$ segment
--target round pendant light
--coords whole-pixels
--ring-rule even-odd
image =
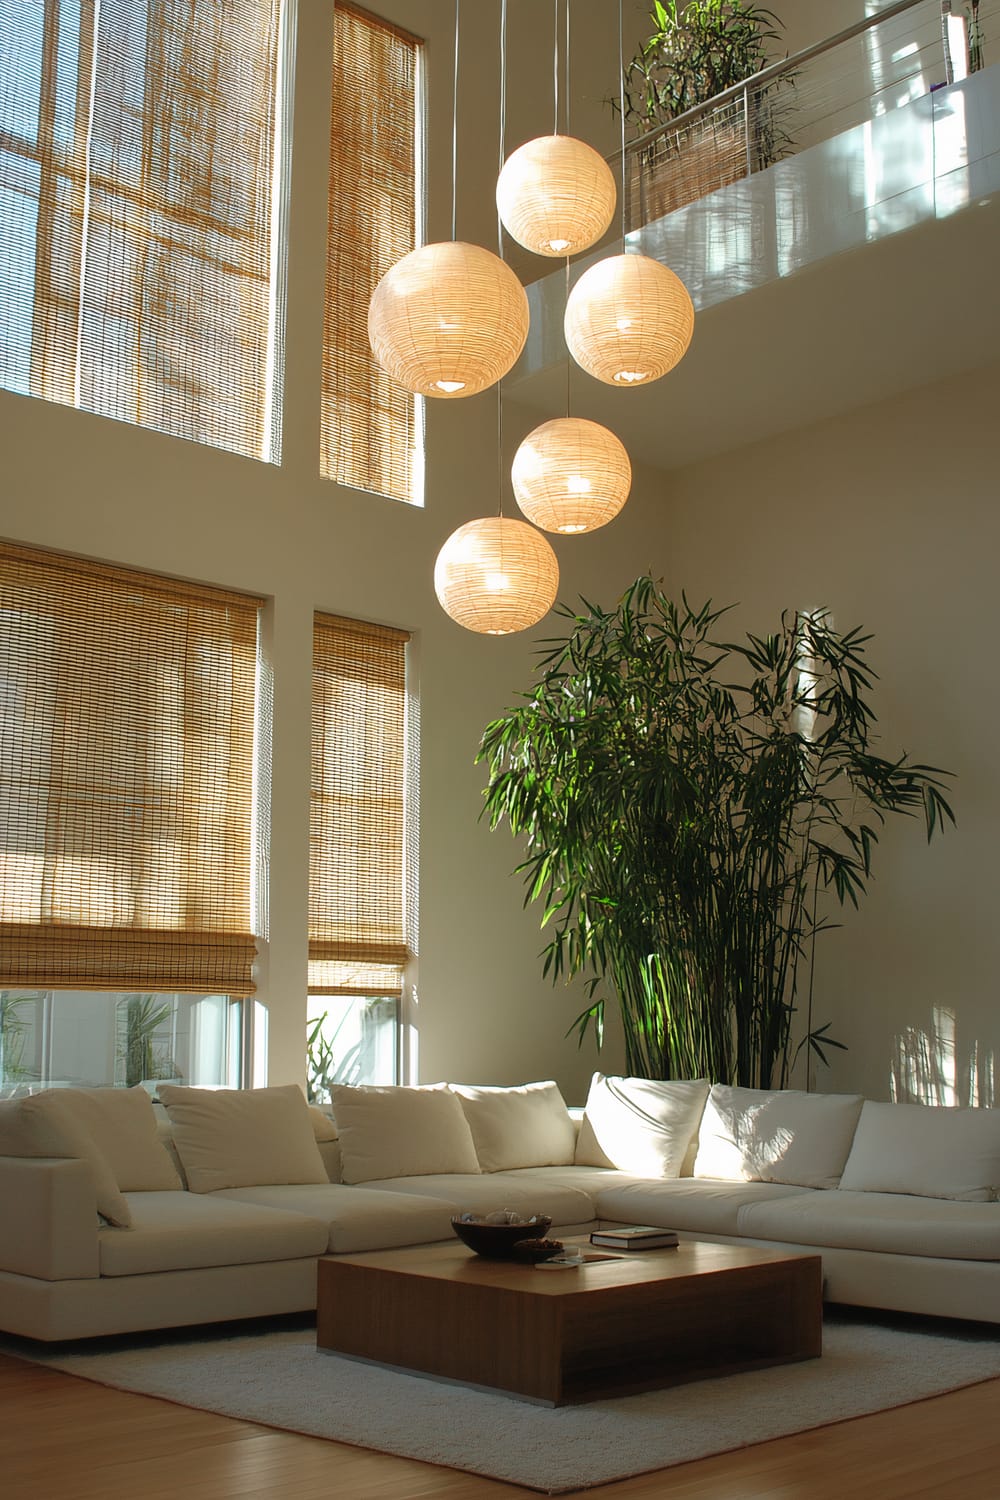
[[[694,311],[689,293],[680,278],[662,263],[640,254],[623,254],[601,260],[581,276],[567,299],[564,326],[566,343],[575,361],[591,375],[605,383],[625,387],[650,383],[674,368],[688,348],[693,331]]]
[[[453,398],[477,394],[497,382],[512,368],[523,348],[528,333],[529,313],[526,292],[513,271],[496,255],[480,246],[455,240],[427,245],[407,254],[382,277],[370,302],[367,330],[373,352],[380,366],[405,389],[430,397]]]
[[[629,457],[620,440],[606,428],[585,418],[569,417],[547,421],[528,434],[516,452],[510,474],[517,503],[528,520],[545,531],[566,534],[590,532],[608,523],[620,512],[628,497],[632,479]]]
[[[547,257],[568,257],[583,251],[598,241],[611,223],[616,204],[616,189],[613,175],[603,158],[587,144],[571,136],[551,135],[528,141],[509,156],[499,175],[496,191],[497,206],[503,225],[521,246]]]
[[[458,625],[481,634],[506,635],[532,627],[548,612],[555,600],[559,578],[558,563],[551,545],[541,533],[524,522],[502,516],[476,519],[458,528],[443,545],[437,557],[434,575],[435,592],[443,609]]]

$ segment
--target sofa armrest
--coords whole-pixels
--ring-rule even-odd
[[[99,1275],[98,1224],[94,1178],[87,1164],[81,1160],[0,1156],[0,1203],[4,1204],[0,1220],[0,1270],[48,1280],[95,1278]]]

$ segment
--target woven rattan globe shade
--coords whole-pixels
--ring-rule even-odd
[[[576,363],[597,379],[615,386],[644,385],[663,376],[681,360],[689,345],[694,327],[694,310],[689,293],[680,278],[662,263],[640,254],[625,254],[604,259],[586,271],[574,286],[567,301],[564,323],[566,343]]]
[[[553,135],[534,139],[521,146],[506,160],[497,182],[496,199],[501,221],[515,240],[524,247],[545,257],[569,257],[592,246],[606,231],[614,214],[617,196],[614,178],[604,159],[587,144],[571,136]]]
[[[433,397],[452,398],[473,395],[486,389],[507,374],[520,354],[527,336],[529,317],[527,295],[515,274],[499,257],[482,247],[458,240],[424,246],[403,257],[381,279],[370,302],[368,318],[369,339],[376,360],[393,379],[410,391]]]
[[[511,479],[517,503],[528,520],[545,531],[567,534],[594,531],[613,519],[626,503],[631,485],[631,463],[621,441],[605,427],[584,418],[567,417],[548,421],[531,431],[520,445],[513,460]]]
[[[539,531],[522,521],[504,517],[479,518],[462,525],[449,537],[438,554],[434,575],[435,592],[443,609],[455,622],[469,630],[490,635],[506,635],[532,627],[548,612],[555,600],[559,578],[558,562],[550,544]]]

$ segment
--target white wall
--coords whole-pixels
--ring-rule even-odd
[[[992,1058],[1000,1054],[1000,932],[996,919],[996,849],[1000,835],[1000,792],[995,767],[1000,711],[994,687],[997,556],[1000,548],[995,421],[1000,395],[1000,365],[937,384],[671,474],[668,484],[669,587],[718,604],[738,603],[731,626],[763,633],[776,625],[782,609],[829,607],[839,628],[861,625],[874,634],[868,657],[880,678],[874,698],[884,756],[901,754],[950,770],[958,828],[927,848],[921,822],[896,818],[876,852],[871,892],[859,913],[847,909],[842,930],[821,937],[815,1014],[850,1048],[816,1076],[817,1085],[889,1098],[894,1060],[901,1050],[931,1057],[939,1084],[915,1093],[945,1103],[972,1103],[971,1059],[978,1058],[980,1102],[991,1103]]]
[[[584,1002],[581,993],[556,992],[540,978],[538,917],[523,911],[521,887],[509,875],[519,855],[512,840],[477,823],[484,775],[473,763],[482,727],[528,683],[531,639],[492,640],[466,633],[443,615],[432,592],[436,551],[455,526],[496,509],[496,394],[463,401],[429,403],[427,505],[422,510],[340,488],[317,477],[332,7],[302,0],[290,233],[284,462],[275,468],[39,401],[0,392],[0,532],[9,538],[261,593],[267,597],[275,702],[270,948],[260,996],[269,1006],[270,1080],[301,1080],[304,1071],[311,612],[318,609],[409,627],[418,642],[422,712],[419,1033],[420,1078],[507,1082],[555,1075],[573,1099],[582,1099],[594,1060],[563,1035]],[[494,186],[498,145],[496,7],[464,5],[459,235],[495,244]],[[453,8],[449,0],[399,0],[385,14],[430,39],[430,237],[447,237],[450,218],[450,81]],[[638,515],[626,513],[600,538],[556,543],[564,569],[562,595],[617,592],[650,561],[648,534]],[[516,0],[511,8],[512,88],[530,107],[511,106],[511,128],[520,138],[548,128],[547,65],[540,49],[541,8]],[[612,18],[609,7],[573,0],[579,48],[580,114],[599,124],[605,117],[603,76],[613,60],[606,44],[582,53],[586,16]]]
[[[533,639],[489,640],[463,632],[441,613],[431,589],[434,555],[456,525],[495,510],[496,395],[429,404],[427,508],[418,511],[318,479],[318,413],[331,19],[326,4],[301,0],[289,279],[284,461],[278,469],[0,391],[0,532],[11,538],[258,592],[268,597],[275,696],[270,952],[261,994],[270,1011],[270,1080],[303,1078],[311,613],[317,608],[411,628],[417,637],[422,712],[419,1078],[501,1082],[556,1076],[570,1099],[582,1099],[595,1058],[563,1035],[584,1002],[582,988],[556,993],[540,979],[538,915],[523,910],[513,841],[477,822],[484,774],[473,762],[482,726],[528,684]],[[745,623],[764,629],[782,605],[828,603],[840,622],[859,620],[876,632],[875,660],[885,679],[879,698],[890,742],[957,771],[958,836],[927,852],[914,825],[887,839],[872,900],[842,939],[833,936],[819,1001],[851,1048],[833,1080],[884,1095],[894,1036],[906,1025],[926,1027],[935,1003],[956,1001],[963,1039],[997,1045],[990,1004],[996,942],[989,918],[989,853],[998,817],[986,759],[997,726],[988,688],[990,567],[998,539],[988,438],[999,382],[990,380],[956,382],[670,476],[639,471],[631,503],[616,522],[595,536],[557,541],[564,600],[584,594],[608,603],[646,569],[697,596],[742,600]],[[459,236],[495,244],[492,190],[497,161],[497,6],[464,4]],[[430,238],[446,237],[449,223],[451,0],[391,0],[387,16],[427,38],[430,79]],[[600,0],[573,0],[578,127],[606,151],[614,148],[613,123],[603,100],[616,87],[616,8]],[[512,0],[510,145],[549,128],[548,6]],[[615,1045],[602,1060],[607,1072],[621,1065]]]

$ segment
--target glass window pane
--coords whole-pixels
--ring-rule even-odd
[[[49,1087],[145,1087],[154,1093],[157,1082],[168,1081],[203,1087],[240,1087],[242,1002],[220,995],[198,996],[176,993],[141,993],[82,991],[8,991],[0,991],[0,1094],[10,1096]]]
[[[307,1098],[314,1103],[328,1101],[330,1084],[369,1085],[392,1085],[398,1081],[397,1063],[398,1001],[393,997],[323,997],[310,997],[307,1028]]]

